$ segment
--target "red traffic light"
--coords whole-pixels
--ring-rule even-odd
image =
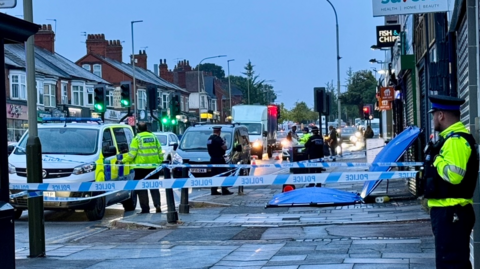
[[[364,106],[363,109],[364,113],[369,113],[370,111],[369,112],[370,108],[368,106]]]

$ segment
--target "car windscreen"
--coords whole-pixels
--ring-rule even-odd
[[[278,132],[277,135],[277,139],[281,139],[286,137],[287,135],[287,133],[285,132]]]
[[[74,128],[38,128],[38,136],[40,140],[43,154],[81,155],[92,155],[97,152],[98,140],[98,129]],[[25,151],[28,137],[28,133],[27,133],[17,147],[14,154],[25,154]]]
[[[346,134],[353,134],[357,131],[356,130],[355,128],[343,128],[341,131],[341,133]]]
[[[183,150],[207,150],[207,143],[208,139],[212,134],[212,132],[208,130],[200,130],[196,131],[195,130],[189,131],[183,134],[181,143],[179,148]],[[232,142],[232,132],[221,132],[221,137],[225,140],[227,148],[230,149]]]
[[[242,123],[242,125],[246,126],[248,130],[248,134],[251,135],[261,135],[262,133],[261,127],[262,127],[261,123]]]
[[[167,136],[165,135],[161,135],[157,134],[156,136],[157,138],[160,142],[162,146],[166,146],[167,144]]]

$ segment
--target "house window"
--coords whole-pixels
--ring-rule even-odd
[[[44,89],[43,82],[38,80],[36,80],[37,99],[37,104],[42,105],[44,105]]]
[[[43,92],[43,98],[44,102],[43,102],[46,107],[55,107],[56,105],[55,95],[56,89],[55,84],[49,83],[44,83],[43,86],[44,91]]]
[[[93,73],[98,76],[101,77],[102,77],[102,68],[101,64],[94,64],[93,67]]]
[[[189,109],[189,97],[185,97],[185,101],[186,99],[185,104],[185,111],[188,111]]]
[[[167,109],[168,107],[169,97],[168,99],[169,95],[167,94],[162,94],[162,107],[163,109]]]
[[[86,87],[87,91],[87,103],[85,104],[89,105],[93,105],[94,101],[93,103],[94,95],[94,88],[92,86],[88,86]]]
[[[27,99],[26,90],[26,80],[25,75],[21,75],[20,74],[16,75],[11,75],[11,85],[10,90],[11,88],[10,97],[13,99],[20,99],[25,100]]]
[[[84,87],[80,85],[73,85],[72,88],[72,105],[83,106],[84,106],[84,91],[83,89]]]
[[[112,107],[114,106],[113,99],[114,101],[113,95],[114,97],[114,89],[109,89],[107,92],[107,94],[106,99],[107,97],[106,104],[107,106]]]
[[[83,64],[82,67],[83,68],[89,71],[90,73],[91,71],[91,65],[89,64]]]
[[[218,100],[212,99],[211,102],[211,107],[212,111],[217,111],[217,103],[216,101]]]
[[[138,90],[137,94],[138,106],[138,110],[145,110],[146,108],[146,100],[147,98],[145,90]]]
[[[68,84],[62,82],[61,87],[61,104],[68,104],[68,93],[67,95],[68,88]]]
[[[206,107],[206,103],[205,96],[201,96],[201,102],[200,107],[201,109],[205,109]]]
[[[181,107],[181,111],[185,111],[185,98],[183,96],[179,97],[181,98],[181,102],[180,103]]]

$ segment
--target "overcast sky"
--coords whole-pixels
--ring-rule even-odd
[[[333,10],[326,0],[305,0],[301,1],[281,0],[83,0],[33,0],[33,9],[34,22],[40,24],[51,24],[55,29],[55,21],[49,19],[56,19],[56,52],[75,62],[86,54],[85,37],[82,32],[89,34],[104,34],[107,40],[121,40],[123,45],[123,61],[127,62],[132,50],[131,20],[144,20],[134,25],[135,51],[146,49],[148,58],[147,63],[149,69],[153,70],[153,65],[158,64],[160,59],[166,59],[169,68],[173,69],[177,61],[187,59],[194,68],[203,58],[224,54],[228,57],[203,61],[221,65],[227,74],[227,59],[235,59],[230,65],[230,75],[240,75],[249,58],[255,66],[255,70],[261,79],[273,80],[272,84],[279,95],[278,101],[286,104],[287,108],[291,108],[296,101],[306,101],[309,106],[313,106],[313,87],[324,86],[329,81],[333,81],[336,87],[336,51],[335,18]],[[340,31],[341,85],[345,85],[345,74],[348,68],[352,67],[354,71],[376,67],[368,62],[371,58],[383,59],[383,52],[370,50],[370,46],[375,44],[375,25],[383,25],[383,18],[372,18],[372,2],[368,0],[331,0],[337,10]],[[1,10],[11,15],[23,18],[23,0],[18,0],[17,8]]]

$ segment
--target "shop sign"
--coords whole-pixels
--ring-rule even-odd
[[[105,120],[106,119],[113,120],[120,120],[121,118],[121,112],[119,111],[107,109],[104,115]]]
[[[401,29],[401,25],[386,25],[382,26],[377,26],[376,28],[377,42],[377,46],[383,48],[388,47],[392,47],[396,44],[395,43],[400,36]]]
[[[380,99],[385,101],[393,101],[395,96],[395,91],[393,87],[381,87],[380,90]]]
[[[372,0],[373,16],[376,17],[391,15],[403,15],[408,14],[427,13],[444,12],[448,11],[448,2],[453,0]]]
[[[391,110],[392,106],[391,108],[391,102],[387,100],[380,100],[379,103],[379,109],[382,110]]]
[[[11,104],[6,104],[7,118],[15,119],[28,120],[28,108],[27,106]]]

